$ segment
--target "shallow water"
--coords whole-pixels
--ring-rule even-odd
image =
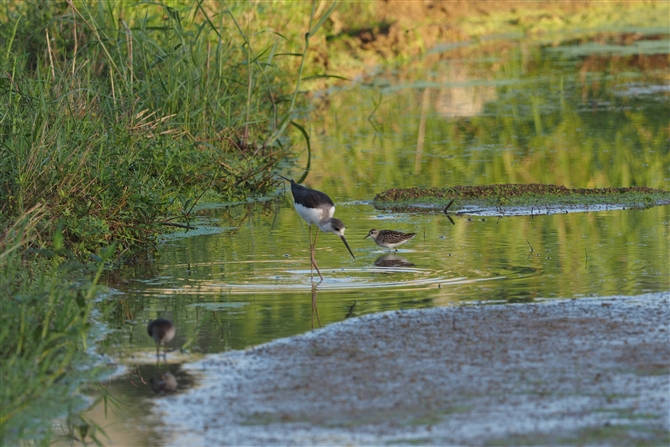
[[[623,36],[581,41],[577,38],[564,46],[528,44],[517,40],[461,47],[417,61],[401,72],[386,72],[315,97],[309,130],[312,136],[311,168],[304,184],[328,193],[337,205],[336,216],[347,225],[346,237],[357,259],[353,260],[340,240],[331,234],[319,235],[316,257],[325,280],[314,287],[310,275],[307,226],[293,209],[289,185],[281,185],[277,196],[261,202],[199,210],[198,231],[166,235],[153,263],[132,270],[114,287],[121,292],[103,304],[114,332],[109,339],[111,354],[132,368],[153,363],[153,342],[146,334],[146,322],[160,316],[172,319],[178,329],[167,358],[182,390],[191,382],[177,371],[179,363],[205,353],[242,349],[351,317],[393,309],[427,308],[465,302],[530,302],[538,298],[629,295],[670,290],[670,205],[646,209],[509,217],[453,217],[454,225],[441,213],[393,213],[376,210],[370,203],[376,193],[391,187],[469,185],[500,183],[546,183],[577,187],[622,187],[636,185],[670,189],[670,157],[667,119],[670,108],[670,91],[666,80],[668,36],[642,35],[632,40]],[[415,238],[391,254],[364,237],[372,227],[418,233]],[[125,400],[138,402],[152,395],[137,371],[105,385]],[[151,425],[145,420],[134,439],[143,444],[160,443]],[[281,174],[299,178],[307,161],[306,151]],[[130,423],[96,418],[111,435]]]
[[[351,316],[393,309],[441,306],[466,301],[531,301],[536,298],[567,297],[615,294],[634,294],[668,290],[668,208],[503,218],[455,218],[454,226],[440,213],[400,215],[379,213],[369,205],[344,202],[336,212],[348,226],[347,237],[357,259],[352,259],[339,239],[330,234],[320,235],[316,257],[325,280],[316,286],[318,314],[323,325]],[[275,213],[264,214],[254,205],[257,215],[239,224],[238,228],[217,234],[174,239],[164,243],[154,265],[151,277],[130,279],[123,291],[125,299],[145,308],[134,319],[144,322],[159,315],[171,318],[180,329],[174,347],[190,341],[189,350],[209,352],[243,348],[310,329],[312,286],[310,274],[307,229],[286,199]],[[418,233],[415,238],[392,253],[363,238],[371,227],[394,228]],[[145,323],[130,326],[122,351],[133,354],[138,342],[147,348],[154,342],[145,335]],[[378,268],[379,260],[395,260],[400,266]]]

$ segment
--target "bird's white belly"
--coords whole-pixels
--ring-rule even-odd
[[[306,207],[298,203],[294,203],[295,209],[305,221],[309,224],[315,224],[320,227],[320,223],[326,221],[332,217],[335,210],[334,206],[327,208],[312,208]]]
[[[396,242],[385,242],[375,239],[376,244],[382,247],[386,248],[390,248],[392,249],[409,241],[409,239],[403,240]]]

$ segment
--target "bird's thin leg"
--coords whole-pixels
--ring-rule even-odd
[[[313,276],[314,256],[314,252],[312,244],[312,236],[311,238],[312,233],[311,229],[311,225],[312,224],[308,225],[309,229],[309,236],[310,256],[310,272],[312,280],[313,280]]]
[[[321,281],[323,281],[323,277],[320,271],[316,262],[315,255],[316,242],[318,237],[319,232],[319,228],[317,227],[313,244],[311,244],[311,260],[312,264],[316,270],[320,277]],[[310,232],[310,244],[311,242],[311,230]]]

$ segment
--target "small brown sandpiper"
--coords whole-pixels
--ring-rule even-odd
[[[404,233],[399,231],[389,230],[379,230],[372,228],[364,239],[368,237],[372,237],[377,245],[390,249],[388,250],[394,249],[397,251],[396,247],[405,243],[414,237],[417,233]]]
[[[170,320],[163,318],[158,318],[158,319],[150,321],[147,327],[147,332],[154,340],[156,344],[157,358],[159,357],[159,348],[161,344],[165,345],[172,340],[176,332],[176,329]],[[164,357],[165,359],[165,352]]]

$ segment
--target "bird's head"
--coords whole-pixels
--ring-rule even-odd
[[[378,230],[374,228],[369,231],[369,233],[363,238],[371,237],[376,240],[376,239],[379,234],[379,230]]]
[[[322,231],[329,232],[333,233],[340,237],[353,258],[355,259],[353,253],[348,245],[344,235],[345,229],[344,223],[340,220],[336,218],[331,218],[324,224],[320,227]]]

